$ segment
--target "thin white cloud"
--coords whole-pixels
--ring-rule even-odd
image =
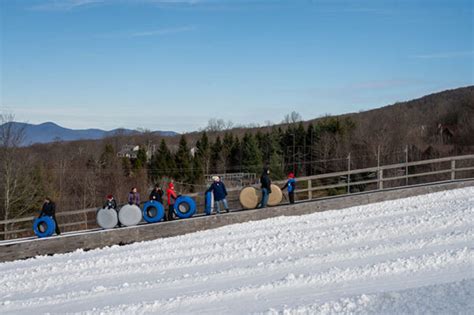
[[[445,59],[463,57],[470,56],[474,56],[474,51],[453,51],[449,52],[442,52],[426,54],[421,54],[412,56],[412,58],[425,59]]]
[[[93,37],[100,38],[108,39],[119,38],[135,38],[155,36],[163,36],[171,34],[175,34],[187,32],[191,32],[196,30],[196,26],[182,26],[178,27],[167,27],[149,30],[138,31],[130,32],[120,32],[105,34],[98,34]]]
[[[67,11],[80,8],[90,7],[96,5],[108,5],[128,3],[135,4],[145,4],[170,6],[181,5],[195,5],[200,3],[205,0],[42,0],[41,3],[31,6],[29,9],[37,11]]]
[[[44,11],[67,11],[72,10],[77,8],[100,4],[104,4],[107,0],[49,0],[42,3],[33,6],[29,8],[33,10]]]
[[[181,33],[194,31],[196,28],[193,26],[183,26],[185,27],[165,28],[147,31],[137,32],[130,34],[131,37],[138,37],[155,36],[159,36],[163,35]]]

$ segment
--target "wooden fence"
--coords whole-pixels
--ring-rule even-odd
[[[362,169],[350,170],[350,162],[346,171],[297,178],[296,201],[309,201],[330,196],[384,190],[415,185],[420,185],[468,179],[474,179],[474,155],[464,155],[451,157],[388,165]],[[62,231],[78,231],[99,228],[95,219],[97,208],[58,212],[56,216]],[[0,221],[0,239],[12,239],[33,236],[32,225],[34,217],[29,217]],[[238,202],[239,188],[229,190],[229,203],[233,209],[241,208]],[[204,199],[203,193],[189,194],[195,198],[199,209],[198,214],[202,214]],[[282,186],[285,181],[278,181],[274,183]]]

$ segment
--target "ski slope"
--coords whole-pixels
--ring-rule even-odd
[[[51,256],[0,264],[0,314],[76,313],[83,314],[201,313],[225,314],[262,313],[266,314],[345,313],[443,313],[474,314],[474,187],[296,217],[283,217],[223,227],[182,236],[96,250]]]

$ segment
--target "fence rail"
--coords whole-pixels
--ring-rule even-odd
[[[346,171],[337,172],[297,178],[297,188],[295,192],[298,201],[307,201],[316,199],[326,196],[350,194],[356,192],[368,192],[408,186],[474,178],[474,154],[450,157],[386,165],[361,169],[350,169],[350,162]],[[95,219],[96,208],[62,212],[58,212],[56,216],[61,227],[71,231],[77,231],[98,228]],[[11,239],[33,235],[32,222],[35,217],[29,217],[19,218],[0,221],[0,238]],[[241,188],[234,188],[228,190],[232,204],[238,208],[238,194]],[[195,193],[189,195],[197,199],[203,199],[203,193]],[[275,184],[282,184],[286,181],[276,181]],[[75,221],[72,216],[80,216]]]

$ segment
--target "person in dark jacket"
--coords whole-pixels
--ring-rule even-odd
[[[61,234],[55,215],[56,207],[55,203],[48,197],[46,197],[40,213],[39,217],[45,216],[49,216],[50,217],[54,220],[56,228],[55,229],[56,234],[59,235]]]
[[[220,204],[222,203],[226,212],[230,212],[229,211],[228,203],[226,198],[227,194],[226,188],[224,184],[220,179],[218,176],[213,176],[212,179],[213,179],[213,183],[205,193],[213,191],[214,200],[214,204],[216,211],[217,214],[220,214]]]
[[[156,184],[154,189],[151,192],[148,200],[155,201],[162,203],[163,201],[163,194],[164,194],[162,189],[161,189],[160,185]]]
[[[268,199],[271,192],[271,180],[269,176],[270,172],[269,168],[265,167],[263,171],[262,175],[260,179],[262,192],[262,200],[260,205],[259,208],[263,208],[267,206]]]
[[[110,194],[106,196],[106,200],[107,199],[103,206],[103,209],[114,209],[117,213],[117,217],[119,213],[119,209],[117,207],[117,203],[112,194]],[[118,223],[118,227],[122,227],[122,225],[119,220]]]
[[[288,191],[289,200],[290,204],[294,204],[295,203],[294,196],[296,194],[294,194],[296,187],[296,182],[294,174],[292,172],[288,174],[288,180],[285,185],[280,189],[284,190],[286,187]]]
[[[172,221],[174,218],[173,219],[175,200],[176,202],[177,197],[178,197],[175,190],[174,185],[171,181],[168,185],[167,194],[168,212],[166,218],[165,216],[165,221]]]
[[[140,206],[140,196],[138,192],[136,187],[133,187],[130,192],[128,196],[128,201],[129,205],[137,205],[139,208]]]
[[[112,209],[117,210],[117,205],[116,201],[113,196],[114,195],[110,194],[106,196],[107,199],[105,203],[104,204],[103,208],[106,209]]]

